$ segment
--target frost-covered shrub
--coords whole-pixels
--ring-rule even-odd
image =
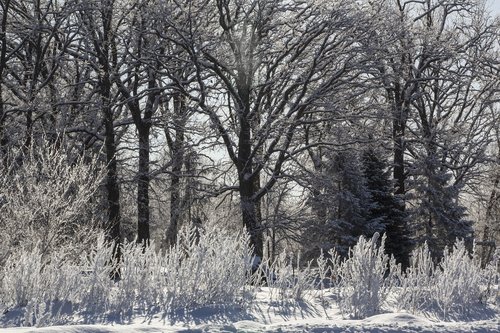
[[[341,259],[337,252],[332,248],[328,253],[328,257],[327,258],[321,250],[320,255],[315,261],[317,267],[316,271],[317,275],[315,283],[315,289],[323,290],[329,287],[336,286],[338,280],[337,278],[340,267]]]
[[[443,257],[438,268],[435,272],[433,284],[431,289],[432,293],[431,296],[438,308],[440,312],[445,319],[451,314],[455,314],[460,315],[467,314],[470,309],[478,305],[482,299],[485,279],[484,272],[480,266],[479,258],[474,256],[474,252],[470,254],[463,241],[457,241],[452,249],[445,249]]]
[[[312,260],[304,267],[299,267],[300,259],[300,253],[296,258],[284,251],[271,262],[269,259],[265,259],[254,273],[253,279],[255,284],[267,285],[269,288],[269,297],[272,302],[277,302],[281,304],[285,304],[291,302],[304,300],[307,295],[306,291],[314,289],[317,275],[317,271],[312,270]]]
[[[229,304],[241,301],[247,287],[251,261],[251,251],[247,232],[242,232],[237,235],[215,227],[204,229],[186,227],[180,230],[177,244],[165,252],[156,252],[153,245],[145,248],[135,243],[124,243],[122,249],[122,257],[119,263],[113,260],[113,244],[106,243],[104,235],[100,235],[94,246],[82,254],[77,262],[72,261],[69,256],[53,254],[44,256],[36,246],[33,251],[21,250],[10,255],[5,265],[0,268],[0,308],[9,310],[20,309],[24,316],[18,323],[25,325],[46,325],[63,322],[61,312],[70,310],[94,318],[95,322],[109,315],[129,316],[135,313],[170,312],[182,309],[193,309],[200,306],[215,304]],[[121,278],[116,283],[111,277],[118,266]]]
[[[496,305],[500,305],[500,249],[497,248],[494,253],[490,262],[486,265],[484,273],[486,277],[486,281],[484,293],[484,298],[482,299],[482,303],[488,303],[489,301]]]
[[[433,282],[435,267],[430,250],[426,242],[424,245],[416,248],[412,251],[410,259],[410,264],[406,271],[401,273],[399,280],[400,282],[400,287],[397,294],[397,302],[396,302],[398,309],[404,309],[414,313],[424,308],[429,301],[429,289]]]
[[[493,268],[496,264],[495,260],[485,269],[481,268],[479,257],[475,254],[475,246],[471,254],[463,241],[457,241],[452,249],[446,249],[439,264],[435,265],[432,260],[431,254],[426,244],[413,251],[411,263],[401,280],[401,287],[398,293],[398,303],[400,308],[414,313],[421,312],[431,313],[445,320],[466,316],[472,311],[486,304],[492,292],[491,286],[496,279],[497,270]]]
[[[486,304],[491,292],[490,286],[498,272],[490,268],[496,266],[496,259],[485,269],[481,269],[480,258],[475,251],[475,245],[470,253],[463,240],[459,240],[455,244],[452,249],[446,249],[435,275],[431,290],[432,292],[431,297],[437,306],[440,314],[442,318],[447,319],[455,317],[467,316],[470,312],[478,307]]]
[[[339,284],[340,298],[339,303],[342,313],[353,318],[364,318],[379,313],[392,287],[393,283],[392,279],[396,265],[395,260],[390,258],[384,251],[385,235],[382,238],[380,246],[376,245],[380,235],[376,232],[370,241],[361,236],[356,244],[349,252],[348,258],[341,264],[340,271],[340,280]]]
[[[335,249],[330,249],[328,253],[329,257],[328,259],[328,263],[330,268],[330,275],[329,282],[330,286],[334,287],[339,285],[340,280],[340,276],[342,265],[342,258],[339,253],[336,252]]]
[[[114,285],[111,277],[117,264],[113,258],[113,245],[105,241],[105,237],[102,233],[98,239],[95,246],[81,256],[80,261],[80,285],[76,286],[75,291],[79,297],[79,305],[81,311],[89,313],[104,313],[110,308],[112,289]]]
[[[9,307],[20,307],[25,306],[33,299],[41,299],[41,275],[43,265],[41,251],[37,247],[32,251],[28,251],[21,249],[17,252],[11,255],[6,261],[3,267],[1,284],[2,294],[2,302]]]
[[[331,284],[329,282],[331,278],[332,273],[332,269],[330,265],[329,264],[329,259],[324,257],[326,256],[325,255],[321,249],[320,256],[316,258],[317,272],[317,278],[316,287],[320,289],[320,290],[324,290],[325,289],[327,284]]]
[[[6,232],[0,233],[0,265],[11,254],[21,248],[33,250],[36,246],[43,256],[53,252],[63,253],[75,257],[90,246],[95,240],[97,233],[96,223],[92,221],[93,216],[91,206],[92,199],[104,176],[104,168],[101,168],[97,160],[83,156],[73,157],[63,148],[56,148],[48,142],[39,146],[32,146],[29,151],[12,160],[8,167],[0,169],[0,228]]]
[[[74,303],[79,302],[78,293],[75,287],[81,285],[78,269],[66,257],[55,254],[49,259],[43,257],[40,248],[36,247],[32,250],[20,249],[8,258],[0,275],[1,286],[0,291],[1,298],[0,305],[8,311],[15,308],[23,308],[23,317],[18,319],[18,323],[24,325],[43,325],[64,323],[64,311]]]
[[[251,250],[249,246],[249,235],[245,232],[235,235],[228,231],[214,226],[210,226],[206,229],[192,228],[185,228],[181,229],[176,245],[168,250],[161,259],[161,265],[165,270],[163,276],[163,293],[161,297],[164,309],[173,310],[181,308],[212,304],[223,304],[232,303],[240,299],[247,280],[248,273],[251,268]]]
[[[159,311],[168,312],[212,304],[228,304],[240,299],[244,290],[250,265],[251,252],[246,231],[236,235],[214,226],[209,226],[205,229],[193,227],[184,227],[179,232],[176,244],[164,252],[156,252],[154,243],[147,247],[134,243],[123,243],[122,248],[122,258],[119,264],[120,270],[120,279],[113,288],[108,287],[110,270],[105,270],[100,273],[90,275],[95,281],[92,285],[92,292],[105,293],[99,289],[103,287],[112,289],[112,293],[108,293],[107,310],[114,313],[130,315],[137,310],[142,312]],[[90,299],[92,293],[86,292]],[[102,267],[102,262],[96,266]]]
[[[55,253],[52,257],[49,262],[45,263],[44,267],[41,274],[41,287],[44,291],[44,301],[70,302],[73,303],[78,301],[78,294],[76,286],[78,286],[81,282],[81,277],[80,266],[69,260],[62,255],[58,255]]]
[[[323,251],[320,252],[320,256],[315,260],[316,268],[316,277],[314,287],[317,289],[322,290],[333,287],[337,287],[340,280],[339,276],[342,262],[342,258],[339,254],[335,249],[330,249],[327,256],[324,255]]]
[[[121,252],[122,256],[120,263],[120,279],[117,284],[115,297],[112,301],[112,310],[124,314],[131,314],[135,306],[143,309],[147,309],[148,305],[156,304],[157,295],[160,291],[161,285],[155,285],[155,280],[157,280],[161,274],[162,268],[159,264],[158,260],[158,256],[154,248],[154,243],[145,248],[140,244],[133,242],[123,243]]]
[[[124,243],[122,249],[122,258],[119,265],[120,269],[120,279],[116,284],[112,294],[108,295],[107,310],[115,313],[131,315],[134,310],[150,312],[152,308],[158,311],[168,312],[212,304],[225,304],[234,302],[241,297],[249,268],[251,251],[248,245],[248,236],[244,233],[236,235],[215,227],[204,229],[193,227],[184,227],[179,231],[177,243],[164,252],[156,252],[154,243],[145,248],[141,244],[131,243]],[[104,277],[111,272],[103,272],[96,275],[97,280],[102,282],[93,284],[94,288],[102,286],[110,280]]]

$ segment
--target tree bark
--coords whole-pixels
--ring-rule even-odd
[[[121,218],[120,211],[120,193],[117,174],[116,146],[113,119],[113,112],[111,107],[107,102],[103,108],[105,131],[105,140],[106,160],[107,164],[106,171],[106,184],[108,208],[107,235],[107,241],[115,243],[115,249],[114,253],[115,259],[119,260],[121,256],[120,249],[121,238],[120,231],[120,222]],[[105,101],[110,96],[106,97],[110,90],[110,84],[109,80],[105,80],[102,82],[103,98]]]
[[[263,256],[263,232],[259,215],[257,210],[259,206],[258,201],[252,198],[254,184],[250,181],[240,182],[240,206],[243,224],[246,228],[250,235],[250,242],[253,247],[253,251],[255,255],[262,258]]]
[[[109,58],[113,51],[112,46],[113,40],[111,24],[113,13],[113,1],[109,1],[100,10],[102,21],[102,32],[93,31],[102,38],[95,37],[92,41],[97,57],[99,67],[98,82],[98,87],[101,99],[101,106],[104,120],[105,134],[104,145],[106,153],[106,179],[107,201],[108,205],[107,210],[108,219],[105,228],[107,241],[114,244],[113,255],[115,261],[121,260],[121,233],[120,231],[121,225],[120,188],[119,187],[116,155],[117,151],[116,137],[114,127],[114,114],[112,106],[112,95],[111,91],[112,85],[111,76],[112,62]],[[89,28],[96,29],[91,22],[93,14],[91,12],[84,13],[85,21]],[[117,269],[112,274],[112,278],[119,278],[120,271]]]
[[[10,5],[10,0],[4,1],[0,37],[2,44],[0,51],[0,154],[4,167],[8,166],[7,165],[7,151],[6,153],[7,138],[5,135],[5,119],[6,119],[4,102],[3,97],[3,74],[5,69],[7,65],[7,23],[8,13]]]
[[[398,197],[399,201],[399,208],[401,211],[405,211],[405,202],[404,198],[405,192],[405,182],[406,178],[405,171],[405,162],[404,158],[405,150],[405,128],[406,124],[402,123],[402,121],[398,119],[394,119],[393,124],[393,177],[395,181],[394,186],[394,194]],[[398,116],[396,113],[395,118]]]
[[[171,246],[176,243],[178,228],[181,218],[183,207],[182,203],[183,201],[181,193],[181,175],[185,157],[184,152],[186,108],[184,97],[178,93],[173,96],[174,126],[175,133],[174,140],[169,139],[169,147],[171,151],[172,162],[170,190],[170,222],[166,234],[167,244]]]
[[[145,246],[149,245],[150,234],[149,225],[150,218],[149,203],[149,195],[150,173],[149,167],[150,163],[150,144],[149,140],[150,128],[150,124],[146,123],[143,123],[139,126],[137,126],[139,138],[139,160],[138,179],[137,198],[138,220],[138,235],[137,242]]]
[[[237,167],[239,175],[240,208],[242,216],[242,221],[250,235],[250,240],[255,256],[263,257],[263,234],[260,207],[260,198],[255,197],[260,188],[260,173],[255,173],[253,169],[254,165],[254,159],[252,155],[252,122],[249,116],[250,112],[250,93],[251,79],[248,75],[244,73],[244,69],[240,66],[238,76],[237,89],[241,103],[238,107],[240,111],[239,121],[240,127],[238,138],[238,160]]]

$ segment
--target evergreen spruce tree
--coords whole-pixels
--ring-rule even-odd
[[[317,179],[321,181],[321,193],[316,193],[310,200],[311,208],[318,212],[318,220],[306,230],[307,239],[314,239],[315,246],[324,249],[335,248],[341,255],[346,256],[350,247],[354,246],[358,240],[359,236],[371,237],[375,232],[383,232],[384,228],[379,218],[372,218],[370,212],[374,208],[361,165],[359,154],[352,152],[336,152],[329,156],[322,175],[317,175]],[[317,208],[322,205],[322,210]]]
[[[368,149],[363,154],[362,160],[364,176],[366,183],[367,190],[370,196],[371,202],[368,219],[372,220],[377,220],[383,227],[383,231],[387,234],[387,239],[385,245],[387,253],[393,255],[399,264],[400,262],[404,268],[409,264],[409,255],[413,246],[410,228],[408,225],[408,217],[406,213],[400,209],[399,199],[392,194],[393,189],[386,163],[376,153],[373,149]]]
[[[461,239],[465,240],[467,244],[472,245],[473,235],[472,221],[466,219],[466,209],[460,204],[459,199],[460,188],[457,185],[450,183],[451,175],[442,168],[437,158],[433,155],[429,155],[420,162],[415,164],[413,168],[413,174],[416,204],[411,213],[412,220],[415,222],[421,236],[420,241],[426,241],[432,254],[434,259],[438,260],[442,257],[444,249],[453,245],[457,239]]]

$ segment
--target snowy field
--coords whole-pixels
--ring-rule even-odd
[[[247,310],[237,306],[219,307],[211,306],[198,309],[186,314],[179,313],[168,318],[139,316],[126,322],[101,324],[81,324],[35,328],[31,327],[23,328],[8,328],[0,329],[1,333],[26,333],[30,332],[47,333],[73,333],[80,332],[85,333],[138,332],[150,333],[159,332],[421,332],[500,332],[500,317],[497,311],[493,308],[482,313],[477,313],[466,321],[456,321],[446,322],[420,315],[419,316],[407,313],[387,313],[375,315],[361,320],[345,320],[336,306],[324,306],[325,301],[335,296],[327,290],[322,297],[312,297],[302,302],[290,302],[284,305],[269,303],[269,288],[261,288],[255,300]],[[4,314],[4,320],[8,318],[8,314]],[[85,318],[78,319],[84,323]]]

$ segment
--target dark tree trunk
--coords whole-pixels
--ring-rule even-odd
[[[138,235],[137,242],[146,246],[149,245],[150,236],[149,223],[150,219],[149,202],[149,195],[150,173],[149,169],[150,159],[150,141],[149,143],[150,126],[148,123],[144,123],[138,126],[139,144],[139,160],[138,181],[137,198],[138,220]]]
[[[179,94],[173,96],[174,106],[174,125],[175,135],[174,140],[170,140],[169,144],[171,152],[172,162],[170,192],[170,222],[166,234],[167,244],[172,245],[176,243],[178,228],[180,221],[183,208],[182,202],[184,201],[181,194],[181,175],[185,157],[184,154],[184,140],[186,112],[186,107],[184,97]]]
[[[28,150],[30,147],[32,143],[33,131],[33,111],[31,108],[26,111],[26,129],[25,134],[24,149]],[[29,103],[32,104],[32,103],[33,102]]]
[[[401,211],[405,211],[405,203],[404,199],[405,191],[405,182],[406,178],[405,171],[404,155],[405,151],[404,128],[405,125],[398,120],[394,120],[393,129],[393,137],[394,143],[393,152],[393,176],[395,181],[394,186],[394,194],[398,197],[399,201],[399,208]]]
[[[250,235],[250,241],[254,251],[254,254],[262,258],[263,254],[263,232],[261,222],[260,199],[255,196],[258,190],[256,184],[256,179],[260,179],[258,174],[254,175],[252,173],[251,149],[250,130],[249,126],[244,121],[242,125],[243,130],[240,132],[239,151],[239,183],[240,205],[243,225],[245,226]]]
[[[7,63],[7,23],[8,13],[10,5],[10,0],[6,0],[3,7],[4,11],[2,15],[0,38],[2,43],[0,51],[0,156],[2,159],[2,161],[5,168],[7,165],[7,151],[6,153],[7,138],[5,134],[5,109],[3,97],[3,72],[6,67]]]
[[[7,156],[6,148],[7,142],[5,134],[5,111],[3,97],[3,93],[2,84],[0,81],[0,157],[2,161],[4,168],[7,166]]]
[[[108,242],[115,242],[115,249],[114,253],[115,259],[119,260],[121,255],[120,250],[121,237],[120,232],[120,222],[121,218],[120,213],[120,194],[117,173],[116,146],[115,139],[115,135],[113,123],[113,113],[110,105],[105,105],[103,111],[104,115],[105,135],[105,144],[107,168],[106,169],[106,184],[108,208],[107,236]],[[104,86],[108,85],[109,81],[105,80]],[[108,90],[105,86],[103,90]]]
[[[259,205],[258,201],[253,199],[251,195],[254,185],[250,182],[240,182],[240,206],[242,217],[243,224],[246,228],[250,235],[250,242],[253,247],[253,251],[256,256],[263,257],[263,232],[259,218],[259,214],[258,209]]]
[[[238,150],[237,167],[239,175],[240,208],[242,216],[242,221],[250,235],[250,240],[255,256],[263,257],[263,234],[260,207],[260,199],[256,195],[260,188],[260,173],[254,173],[254,161],[252,135],[252,128],[258,121],[250,119],[250,97],[251,77],[245,74],[244,68],[240,68],[238,77],[237,88],[238,94],[240,99],[238,107],[240,111],[239,121],[240,127],[238,141]]]
[[[111,25],[113,14],[113,2],[109,2],[105,7],[101,8],[100,14],[102,18],[102,32],[94,31],[103,38],[94,38],[92,41],[97,57],[99,65],[98,86],[101,99],[105,131],[105,138],[104,143],[106,154],[106,180],[108,219],[107,224],[105,227],[107,241],[114,244],[113,253],[114,260],[117,262],[121,260],[121,220],[120,191],[118,179],[117,152],[117,148],[116,137],[114,127],[114,114],[112,106],[112,91],[111,70],[115,63],[109,60],[113,57],[112,45],[114,44]],[[93,18],[91,13],[84,13],[85,22],[91,29],[96,28],[90,23]],[[112,272],[112,278],[119,278],[120,272],[118,268]]]
[[[405,133],[410,105],[408,99],[397,82],[394,90],[388,89],[388,96],[393,108],[392,117],[393,161],[394,198],[396,199],[395,206],[394,218],[386,230],[389,245],[391,244],[392,250],[400,263],[405,267],[408,265],[408,260],[412,244],[410,232],[407,219],[406,204],[406,189],[405,185],[407,174],[406,175],[405,156],[406,146]]]
[[[314,200],[313,208],[316,215],[320,223],[326,223],[328,218],[328,213],[327,206],[324,201],[321,197],[324,190],[324,185],[321,181],[318,183],[314,184],[314,189],[313,187],[312,193]],[[321,150],[316,155],[310,148],[309,154],[313,162],[314,170],[317,175],[323,175],[324,170]]]
[[[117,149],[115,139],[115,134],[113,118],[113,110],[111,104],[111,84],[109,72],[109,65],[105,59],[101,57],[101,67],[104,69],[103,74],[99,81],[99,85],[102,102],[102,109],[104,120],[105,134],[106,168],[106,183],[108,210],[108,219],[106,228],[107,241],[114,244],[114,249],[113,254],[116,261],[121,260],[121,242],[120,223],[121,219],[120,210],[120,193],[118,181],[117,163],[116,156]],[[112,278],[119,278],[119,271],[114,271]]]
[[[3,96],[3,92],[1,78],[0,81],[0,156],[3,168],[7,169],[8,164],[7,147],[8,142],[7,137],[5,134],[5,119],[6,119],[4,103]]]
[[[238,161],[240,205],[243,223],[250,235],[250,242],[256,256],[263,257],[263,231],[261,227],[261,221],[259,217],[258,209],[260,206],[255,196],[256,190],[256,182],[252,167],[253,164],[251,156],[252,151],[251,126],[247,118],[244,116],[240,118],[239,148]],[[242,93],[243,97],[247,97],[246,101],[248,102],[248,95]],[[244,102],[246,98],[242,98]]]
[[[263,219],[262,214],[262,201],[261,199],[257,199],[253,201],[255,201],[255,205],[256,219],[258,227],[262,230],[260,232],[261,236],[259,237],[263,238],[263,232],[262,223]],[[253,191],[254,195],[261,189],[260,180],[260,173],[255,174],[254,183],[254,189]]]
[[[243,173],[240,177],[239,185],[240,203],[240,208],[242,216],[242,221],[250,235],[250,241],[253,248],[254,254],[262,258],[263,254],[263,233],[260,208],[260,199],[255,198],[256,189],[255,187],[255,179],[248,179],[248,173]]]
[[[160,92],[156,79],[157,72],[158,68],[152,68],[160,65],[157,63],[153,65],[148,63],[144,64],[136,60],[142,58],[143,51],[148,49],[148,42],[141,37],[136,40],[137,43],[133,60],[134,66],[134,79],[132,83],[125,83],[116,75],[114,79],[118,86],[118,90],[126,102],[138,134],[138,145],[139,151],[137,181],[137,243],[141,244],[145,247],[150,245],[150,208],[149,189],[151,176],[150,169],[150,133],[152,125],[152,118],[158,106],[158,99]],[[142,79],[147,77],[147,87],[146,100],[144,104],[141,102],[142,96],[141,87],[143,83]],[[146,65],[146,69],[141,69],[142,65]],[[141,20],[139,24],[145,23]],[[148,75],[143,77],[140,74]],[[136,28],[141,29],[141,25]]]
[[[405,133],[410,103],[399,83],[394,83],[394,89],[389,89],[387,90],[390,103],[392,104],[392,128],[393,150],[393,167],[394,189],[394,194],[398,200],[398,207],[401,212],[404,213],[406,209],[405,196],[406,191],[405,184],[406,179],[405,164],[405,153],[406,149],[405,138]]]
[[[180,221],[181,209],[182,209],[181,205],[180,182],[180,178],[176,172],[179,172],[178,166],[172,167],[172,171],[170,191],[170,222],[166,234],[167,244],[171,246],[175,244],[177,239],[178,227]],[[177,164],[175,160],[173,164]]]

